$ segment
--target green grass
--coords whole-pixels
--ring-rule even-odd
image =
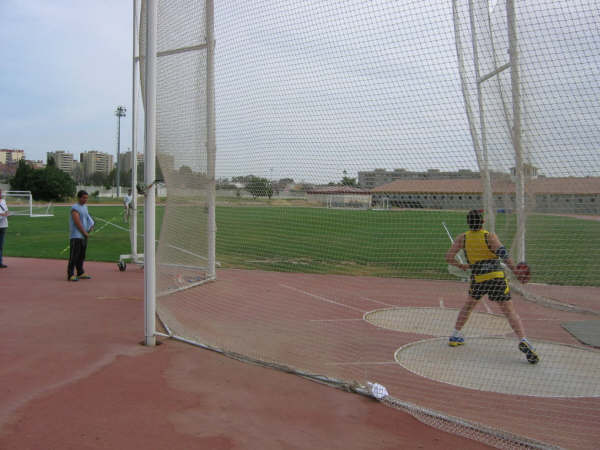
[[[274,270],[278,271],[443,279],[451,279],[447,272],[444,256],[450,242],[440,222],[445,221],[454,236],[464,230],[464,212],[410,210],[397,211],[341,210],[301,207],[263,206],[217,206],[217,258],[223,267]],[[527,260],[533,270],[533,281],[573,285],[600,285],[600,267],[595,259],[600,252],[600,222],[572,218],[547,216],[532,216],[528,223]],[[66,259],[68,255],[68,207],[54,207],[54,218],[10,217],[4,253],[11,256]],[[117,262],[120,254],[129,253],[129,233],[110,225],[106,226],[102,218],[123,227],[122,206],[99,206],[91,204],[88,210],[97,218],[96,231],[92,236],[88,248],[88,260]],[[516,228],[514,216],[501,214],[497,220],[497,233],[508,249],[511,244],[510,239]],[[157,207],[157,224],[162,219],[163,207]],[[144,221],[141,215],[138,221],[141,230]]]

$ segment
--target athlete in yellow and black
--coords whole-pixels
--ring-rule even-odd
[[[505,264],[511,271],[515,272],[515,266],[506,249],[495,234],[483,229],[484,218],[479,210],[471,210],[467,215],[467,223],[470,229],[457,237],[446,254],[446,261],[450,264],[463,270],[471,270],[471,279],[468,298],[458,315],[454,331],[449,340],[449,345],[455,347],[464,344],[464,337],[461,331],[478,301],[486,294],[490,300],[497,302],[503,314],[507,317],[509,324],[520,340],[518,347],[525,354],[528,361],[533,364],[538,362],[539,358],[533,347],[526,338],[522,322],[514,307],[510,293],[510,289],[501,262]],[[459,263],[456,258],[457,254],[464,249],[468,264]]]
[[[506,301],[511,299],[509,286],[505,276],[503,268],[500,261],[500,256],[490,248],[490,239],[493,239],[488,231],[483,229],[471,230],[464,233],[464,245],[463,249],[471,270],[471,282],[469,290],[469,295],[474,298],[478,299],[487,294],[489,299],[493,301]],[[507,252],[501,246],[500,254]]]

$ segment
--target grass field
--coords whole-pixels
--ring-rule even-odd
[[[450,279],[443,256],[450,242],[441,224],[444,220],[454,236],[464,230],[464,212],[410,210],[398,211],[343,210],[299,207],[261,206],[217,206],[217,258],[223,267],[301,272],[441,279]],[[600,222],[567,217],[532,216],[528,224],[527,259],[534,272],[533,281],[569,285],[600,285],[600,267],[595,260],[600,251]],[[4,255],[11,256],[68,259],[68,207],[56,206],[53,218],[10,217]],[[128,227],[121,218],[122,207],[93,205],[88,206],[97,223],[88,248],[88,260],[117,262],[120,254],[129,253],[129,234],[118,227]],[[515,229],[514,215],[498,215],[497,232],[508,248]],[[157,207],[157,224],[162,217],[163,207]],[[138,222],[141,230],[144,221],[141,215]],[[140,252],[143,245],[141,237],[139,243]],[[106,225],[105,220],[118,226]]]

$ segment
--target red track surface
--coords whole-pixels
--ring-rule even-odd
[[[154,349],[138,345],[143,337],[143,273],[135,268],[120,274],[115,264],[86,263],[87,271],[95,278],[77,283],[66,282],[66,261],[5,258],[8,268],[0,272],[0,449],[191,449],[405,449],[473,449],[486,447],[478,443],[436,430],[407,415],[360,396],[343,392],[290,374],[242,363],[215,353],[169,340]]]

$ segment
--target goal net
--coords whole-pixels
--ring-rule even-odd
[[[521,2],[499,0],[298,2],[291,0],[241,2],[213,1],[187,1],[158,1],[157,108],[157,153],[166,188],[157,257],[157,312],[168,334],[243,359],[291,371],[361,392],[385,392],[382,401],[434,426],[503,448],[526,447],[593,448],[600,439],[600,386],[597,381],[600,357],[593,340],[567,331],[566,324],[598,324],[600,291],[600,178],[598,78],[600,55],[598,7],[592,0]],[[516,262],[525,260],[532,269],[532,282],[523,286],[508,272],[511,299],[541,360],[533,366],[518,349],[519,341],[497,303],[482,298],[464,327],[465,345],[452,349],[447,342],[470,289],[461,273],[449,273],[445,255],[453,239],[467,229],[466,214],[471,209],[484,210],[485,228],[497,234]],[[145,29],[142,19],[139,36],[142,66]]]
[[[34,201],[30,191],[7,191],[3,193],[10,215],[17,216],[42,217],[49,217],[53,216],[53,202],[40,202]]]

